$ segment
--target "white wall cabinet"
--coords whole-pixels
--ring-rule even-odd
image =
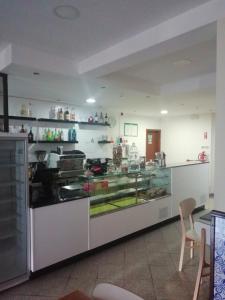
[[[37,208],[31,210],[31,270],[36,271],[43,268],[88,250],[89,240],[89,198],[73,201]]]

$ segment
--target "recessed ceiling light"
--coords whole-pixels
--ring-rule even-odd
[[[53,11],[55,15],[59,18],[67,20],[74,20],[80,17],[80,12],[76,7],[69,5],[58,5],[60,6],[56,6]]]
[[[85,102],[90,103],[95,103],[97,101],[93,98],[89,98],[85,100],[87,101]]]
[[[107,87],[105,86],[101,86],[101,89],[105,89]]]
[[[34,73],[32,74],[37,76],[41,74],[38,72],[32,72]]]
[[[190,64],[193,62],[189,59],[181,59],[183,60],[178,60],[173,62],[174,65],[177,66],[185,66]]]
[[[146,98],[150,98],[150,96],[148,95],[146,95]]]
[[[167,110],[161,110],[161,112],[160,113],[164,115],[169,113],[168,112]]]

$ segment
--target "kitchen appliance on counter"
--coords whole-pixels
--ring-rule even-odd
[[[38,174],[39,182],[36,181],[31,183],[30,190],[31,206],[55,203],[62,201],[73,200],[81,198],[87,196],[85,191],[83,191],[83,186],[79,177],[79,176],[84,174],[84,162],[85,154],[77,149],[72,151],[65,151],[61,154],[56,152],[52,152],[48,155],[48,159],[46,168],[41,169]]]
[[[154,162],[155,161],[157,166],[161,167],[165,167],[166,165],[166,154],[163,152],[156,152],[155,154],[155,158]]]
[[[59,175],[64,176],[66,172],[68,172],[72,175],[79,175],[83,173],[84,171],[84,160],[86,156],[85,155],[82,151],[77,150],[73,150],[71,151],[63,151],[62,155],[57,152],[52,151],[48,156],[47,167],[50,168],[58,168],[59,170]]]
[[[91,171],[94,175],[102,175],[106,173],[107,171],[108,163],[112,161],[112,159],[108,158],[94,158],[92,159],[87,159],[86,162],[86,169]]]

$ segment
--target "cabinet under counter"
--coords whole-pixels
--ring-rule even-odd
[[[79,254],[85,252],[89,249],[89,197],[77,200],[41,207],[30,210],[31,222],[31,271],[34,272],[46,267],[54,264]]]

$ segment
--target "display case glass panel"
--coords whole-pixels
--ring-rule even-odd
[[[130,173],[123,173],[111,174],[95,177],[90,177],[86,187],[86,189],[89,193],[90,197],[90,216],[93,217],[112,212],[133,206],[142,204],[169,195],[171,191],[170,182],[170,169],[162,168],[155,168],[152,170],[146,170]]]

